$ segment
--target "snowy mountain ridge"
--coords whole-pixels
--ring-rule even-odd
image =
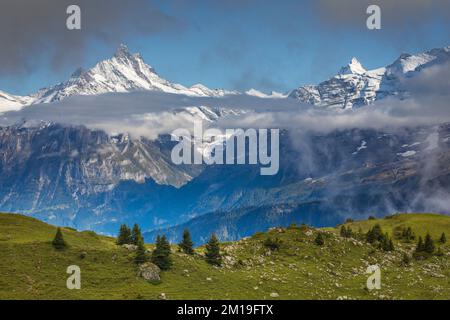
[[[400,84],[402,79],[416,76],[429,67],[446,63],[450,61],[450,46],[434,49],[414,55],[404,53],[390,65],[377,69],[367,70],[356,58],[352,58],[349,64],[341,68],[337,74],[329,79],[316,85],[308,85],[302,86],[286,94],[274,92],[267,94],[252,88],[244,93],[219,89],[211,89],[201,84],[196,84],[188,88],[182,85],[172,83],[160,77],[152,67],[146,64],[139,53],[132,54],[125,45],[120,45],[112,58],[97,63],[93,68],[86,70],[79,69],[73,73],[69,80],[51,87],[42,89],[35,93],[28,96],[16,96],[0,91],[0,113],[19,110],[24,107],[32,104],[56,102],[75,95],[95,95],[107,93],[116,93],[140,91],[156,91],[184,95],[192,97],[220,97],[243,94],[263,99],[280,99],[289,97],[318,107],[348,109],[369,105],[375,101],[390,96],[402,96],[406,94]]]
[[[176,94],[182,94],[190,96],[222,96],[229,93],[227,91],[219,90],[213,90],[206,87],[197,85],[191,88],[187,88],[179,84],[174,84],[160,77],[153,68],[145,63],[140,54],[132,54],[125,45],[120,45],[113,57],[110,59],[99,62],[91,69],[87,71],[77,70],[68,81],[46,89],[40,90],[34,97],[33,103],[48,103],[61,100],[69,96],[76,95],[93,95],[112,92],[127,92],[148,90],[153,91],[159,91]]]
[[[360,62],[354,57],[349,64],[341,69],[338,74],[327,80],[317,85],[306,85],[292,91],[288,96],[294,98],[306,103],[319,107],[347,109],[369,105],[376,101],[384,98],[388,96],[396,96],[403,97],[406,93],[401,86],[402,79],[414,77],[418,75],[424,70],[434,65],[446,63],[450,61],[450,46],[442,48],[435,49],[415,55],[407,54],[403,54],[391,64],[385,67],[372,70],[366,70]]]
[[[201,84],[197,84],[189,88],[168,81],[159,76],[153,68],[145,63],[142,57],[139,53],[132,54],[125,45],[121,44],[118,48],[112,58],[98,62],[94,67],[88,70],[78,69],[73,73],[69,80],[58,84],[51,87],[42,89],[35,93],[25,97],[15,96],[0,91],[0,112],[15,111],[32,104],[49,103],[60,101],[70,96],[79,95],[95,95],[107,93],[121,93],[137,91],[156,91],[198,97],[219,97],[238,93],[239,92],[216,89],[211,89]]]

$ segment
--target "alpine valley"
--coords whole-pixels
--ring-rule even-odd
[[[0,91],[0,211],[26,214],[52,224],[115,235],[121,223],[138,223],[145,231],[145,240],[151,243],[157,234],[166,233],[171,241],[177,241],[184,228],[190,229],[195,244],[203,244],[213,232],[223,241],[237,240],[272,227],[304,222],[317,227],[333,226],[349,218],[380,217],[398,212],[432,212],[450,214],[450,125],[445,118],[441,122],[409,124],[394,127],[348,126],[299,133],[286,127],[280,134],[280,170],[276,176],[260,176],[260,167],[249,165],[174,165],[171,160],[171,150],[175,143],[170,136],[171,129],[179,127],[185,121],[199,120],[212,125],[243,118],[255,110],[264,111],[267,107],[294,110],[313,110],[328,114],[346,114],[377,108],[384,103],[402,103],[422,92],[426,78],[448,68],[450,61],[450,47],[435,49],[417,55],[403,54],[389,66],[368,71],[355,57],[334,76],[318,85],[306,85],[283,94],[275,92],[267,94],[254,89],[244,92],[211,89],[201,84],[188,87],[165,80],[137,54],[130,53],[122,44],[111,59],[101,61],[89,70],[78,69],[67,81],[26,96],[17,96]]]

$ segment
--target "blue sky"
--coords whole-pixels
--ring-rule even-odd
[[[357,6],[350,0],[343,0],[338,12],[332,0],[302,1],[262,1],[246,0],[210,1],[196,0],[188,1],[176,0],[172,1],[149,1],[153,15],[147,19],[164,17],[164,26],[159,29],[157,23],[153,24],[151,32],[142,31],[140,19],[146,19],[132,10],[139,10],[139,6],[130,9],[126,18],[120,20],[122,31],[100,36],[93,29],[99,27],[85,18],[81,36],[76,32],[64,34],[64,43],[56,41],[57,36],[52,34],[54,28],[49,28],[48,33],[34,35],[41,42],[33,48],[36,52],[31,57],[25,53],[23,66],[17,69],[0,66],[0,90],[16,94],[26,94],[67,79],[78,66],[90,67],[100,60],[111,57],[118,43],[126,43],[131,51],[141,53],[147,63],[153,66],[161,76],[170,81],[188,85],[203,83],[209,87],[244,90],[254,88],[264,91],[287,91],[304,84],[313,84],[324,80],[335,73],[355,55],[366,68],[376,68],[390,63],[404,52],[415,53],[438,47],[450,45],[449,20],[446,14],[435,14],[448,8],[436,6],[428,8],[419,7],[400,10],[409,2],[400,0],[397,7],[382,7],[382,30],[370,32],[365,25],[366,14],[364,5]],[[55,54],[58,50],[69,55],[76,51],[74,58],[66,59],[55,65]],[[18,32],[32,32],[33,26],[28,25],[22,29],[16,25]],[[63,21],[64,17],[53,14],[49,19]],[[84,8],[81,2],[82,15],[91,8]],[[11,30],[0,29],[0,38],[6,32]],[[28,48],[24,38],[23,50]],[[17,50],[23,47],[18,40]],[[70,46],[71,36],[74,44]]]

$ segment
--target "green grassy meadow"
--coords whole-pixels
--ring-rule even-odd
[[[430,233],[443,254],[419,261],[412,259],[410,265],[404,266],[401,261],[404,253],[411,254],[415,247],[415,242],[408,244],[394,238],[395,248],[393,252],[380,251],[361,239],[343,238],[339,236],[339,228],[315,229],[303,226],[292,226],[288,228],[276,228],[236,242],[224,243],[221,248],[224,259],[223,266],[219,268],[208,265],[202,256],[203,248],[196,248],[196,255],[190,256],[178,252],[176,246],[172,247],[173,267],[168,271],[161,272],[161,283],[150,283],[137,276],[137,266],[133,263],[134,253],[116,245],[114,238],[101,236],[91,232],[78,232],[69,228],[62,228],[63,236],[69,247],[61,252],[56,250],[50,245],[57,228],[32,218],[14,214],[0,214],[0,299],[157,299],[162,292],[169,299],[445,299],[450,300],[450,243],[438,244],[437,240],[443,231],[450,238],[450,217],[436,214],[401,214],[378,220],[357,221],[346,224],[356,231],[360,229],[364,232],[377,223],[387,232],[392,235],[398,228],[411,227],[417,236]],[[374,264],[380,265],[382,278],[382,289],[369,291],[366,287],[367,267]],[[81,269],[81,290],[70,290],[66,288],[67,273],[66,268],[70,265],[78,265]],[[272,252],[262,244],[268,236],[282,240],[280,249]],[[318,232],[323,233],[325,241],[323,246],[315,245],[314,240]]]

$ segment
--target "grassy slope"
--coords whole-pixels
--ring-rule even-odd
[[[366,299],[388,298],[399,299],[450,299],[450,244],[442,247],[445,253],[445,257],[433,257],[426,261],[414,261],[408,268],[400,265],[402,253],[413,249],[413,244],[397,243],[395,253],[385,253],[374,250],[371,246],[353,239],[343,239],[338,236],[338,229],[326,228],[326,244],[321,248],[312,243],[318,230],[294,228],[272,230],[268,233],[255,234],[252,238],[222,245],[227,255],[225,267],[219,269],[208,266],[200,256],[189,257],[178,253],[174,254],[174,268],[162,274],[162,283],[155,285],[136,277],[136,268],[133,263],[133,254],[114,244],[114,239],[97,235],[91,232],[78,232],[68,229],[63,229],[64,238],[71,248],[61,252],[55,251],[50,243],[55,233],[56,228],[31,218],[18,215],[0,214],[0,299],[155,299],[163,291],[169,299],[271,299],[270,293],[278,293],[280,299],[334,299],[345,296],[349,298]],[[411,226],[417,235],[424,235],[428,230],[435,239],[444,231],[450,238],[450,216],[423,214],[409,215],[397,215],[390,219],[363,221],[350,224],[355,231],[360,227],[365,231],[376,223],[380,223],[385,231],[391,232],[398,225]],[[378,263],[382,270],[382,290],[369,292],[364,289],[367,277],[365,273],[367,265]],[[73,264],[81,266],[82,290],[66,290],[66,267]],[[268,234],[284,241],[281,250],[270,254],[261,244]],[[86,258],[80,259],[80,252],[87,252]]]

